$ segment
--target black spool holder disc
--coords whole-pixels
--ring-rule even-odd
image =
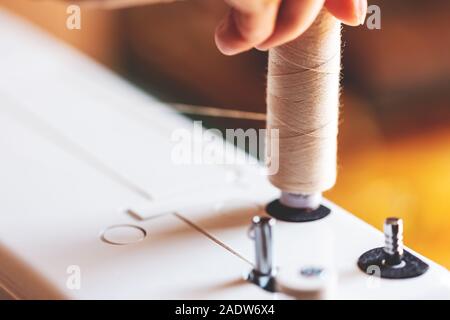
[[[358,267],[365,273],[387,279],[404,279],[417,277],[425,273],[429,269],[429,265],[417,257],[406,250],[403,252],[402,263],[398,266],[391,266],[385,262],[388,258],[386,253],[383,248],[376,248],[366,252],[359,257],[358,262]]]
[[[330,214],[331,210],[325,206],[321,205],[316,209],[303,209],[289,207],[284,205],[278,199],[269,203],[266,207],[266,212],[271,216],[279,220],[289,222],[308,222],[318,220],[324,218]]]

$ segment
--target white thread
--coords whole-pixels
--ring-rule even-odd
[[[334,185],[336,178],[336,164],[339,100],[340,58],[341,54],[341,27],[339,22],[324,9],[310,28],[299,38],[287,44],[270,50],[269,56],[267,100],[268,108],[267,117],[268,139],[271,138],[270,129],[279,129],[279,153],[269,148],[274,144],[269,139],[267,145],[267,160],[271,162],[278,161],[278,172],[268,177],[273,185],[286,192],[306,194],[320,192],[330,189]]]

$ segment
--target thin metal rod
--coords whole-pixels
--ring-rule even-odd
[[[255,216],[252,221],[252,225],[251,229],[255,245],[255,266],[254,270],[260,275],[264,275],[268,276],[273,274],[274,270],[273,266],[274,264],[273,239],[273,227],[276,221],[272,218]]]
[[[198,115],[212,117],[218,117],[227,118],[240,119],[260,121],[266,121],[266,114],[264,113],[252,112],[236,110],[216,108],[203,106],[196,106],[184,104],[172,104],[173,108],[177,111],[181,113],[194,115]]]

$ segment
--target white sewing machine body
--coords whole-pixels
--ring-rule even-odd
[[[174,130],[185,129],[192,133],[192,122],[176,114],[172,110],[79,54],[4,12],[0,12],[0,215],[0,290],[5,297],[27,299],[276,299],[287,296],[268,292],[242,279],[252,268],[254,244],[246,235],[252,216],[263,213],[264,205],[280,195],[262,174],[259,167],[252,165],[177,165],[171,159],[174,143],[171,138]],[[405,280],[387,280],[368,276],[357,268],[358,257],[368,249],[383,246],[383,234],[332,203],[324,201],[333,212],[322,220],[306,223],[278,222],[275,231],[276,262],[278,267],[297,265],[325,265],[334,268],[338,277],[334,299],[416,299],[449,298],[448,270],[421,256],[430,266],[428,272],[417,278]],[[244,152],[236,151],[240,159],[246,158]]]

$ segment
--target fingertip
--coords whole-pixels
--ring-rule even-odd
[[[255,46],[255,49],[259,51],[265,52],[269,50],[270,49],[272,48],[261,45],[257,45],[259,46]]]
[[[364,22],[366,17],[368,4],[367,0],[327,0],[326,5],[327,9],[337,18],[343,23],[350,26],[355,26],[362,25]]]
[[[277,24],[275,31],[268,39],[257,47],[260,50],[264,51],[291,41],[298,37],[312,24],[323,7],[325,0],[286,0],[281,6]]]
[[[277,38],[270,38],[266,41],[257,46],[255,46],[255,49],[259,50],[264,52],[269,50],[275,47],[284,43],[289,42],[289,38],[285,38],[287,37],[280,38],[276,37]],[[295,38],[295,35],[294,37],[291,38]]]
[[[360,0],[359,2],[359,6],[357,10],[358,12],[359,24],[362,25],[364,24],[367,14],[368,8],[368,1],[366,0]]]
[[[216,46],[221,53],[228,56],[234,55],[240,52],[233,44],[235,41],[232,39],[236,38],[235,32],[233,31],[234,29],[230,22],[230,15],[222,20],[216,28],[214,37]]]
[[[228,46],[227,42],[225,41],[216,33],[215,36],[215,42],[216,46],[221,53],[225,55],[230,56],[237,54],[236,50]]]
[[[226,55],[234,55],[249,50],[265,41],[272,33],[274,29],[277,13],[277,6],[273,5],[265,8],[262,12],[250,13],[244,13],[231,8],[227,16],[218,26],[215,33],[215,43],[220,52]]]

